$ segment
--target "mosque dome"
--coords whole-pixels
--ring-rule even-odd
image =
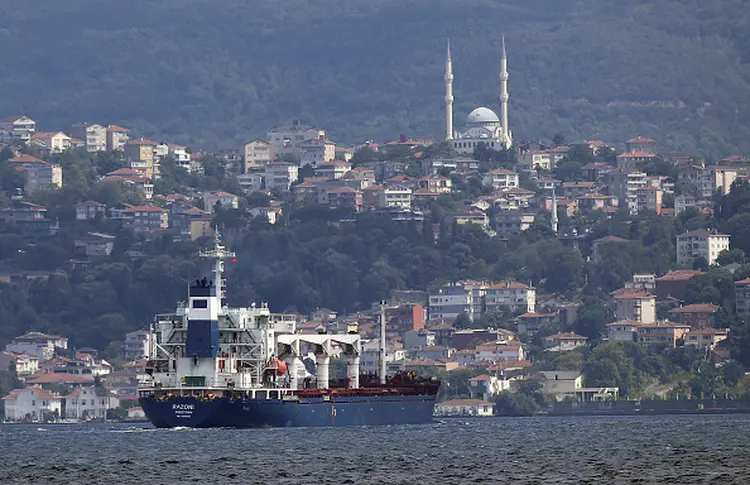
[[[496,113],[490,109],[485,107],[479,107],[475,109],[467,116],[466,123],[469,126],[478,124],[499,123],[500,121]]]

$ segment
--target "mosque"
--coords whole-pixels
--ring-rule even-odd
[[[451,142],[456,152],[463,154],[471,154],[482,142],[489,148],[496,150],[511,148],[512,143],[512,134],[509,128],[508,119],[508,80],[507,59],[504,39],[503,37],[500,77],[500,118],[492,109],[485,107],[479,107],[473,110],[466,118],[466,126],[463,132],[454,131],[453,120],[453,78],[450,42],[448,42],[445,72],[445,85],[446,91],[445,98],[446,140]]]

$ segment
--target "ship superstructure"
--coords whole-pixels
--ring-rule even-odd
[[[323,333],[309,334],[297,332],[295,315],[273,314],[265,303],[244,308],[227,307],[224,261],[236,256],[224,247],[217,231],[212,249],[200,253],[201,258],[213,262],[212,278],[201,278],[190,283],[188,301],[179,305],[175,313],[156,315],[153,331],[155,336],[147,366],[150,382],[140,390],[140,401],[149,419],[157,426],[267,426],[377,424],[430,421],[438,383],[419,380],[405,372],[387,379],[382,369],[378,380],[360,385],[361,336],[353,330],[342,334]],[[345,363],[346,377],[331,383],[330,368],[332,357]]]

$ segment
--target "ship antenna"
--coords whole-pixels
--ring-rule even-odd
[[[214,261],[214,279],[217,289],[217,294],[220,298],[222,308],[226,305],[226,282],[223,277],[224,265],[224,259],[235,258],[235,253],[226,249],[221,242],[220,232],[217,226],[214,235],[214,246],[211,250],[201,251],[199,255],[201,259]]]
[[[380,331],[379,354],[380,354],[379,371],[380,384],[382,385],[386,384],[386,328],[385,305],[386,304],[385,300],[380,300]]]

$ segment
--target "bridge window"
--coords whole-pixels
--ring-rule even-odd
[[[208,300],[206,299],[194,299],[192,303],[192,307],[195,308],[208,308]]]

